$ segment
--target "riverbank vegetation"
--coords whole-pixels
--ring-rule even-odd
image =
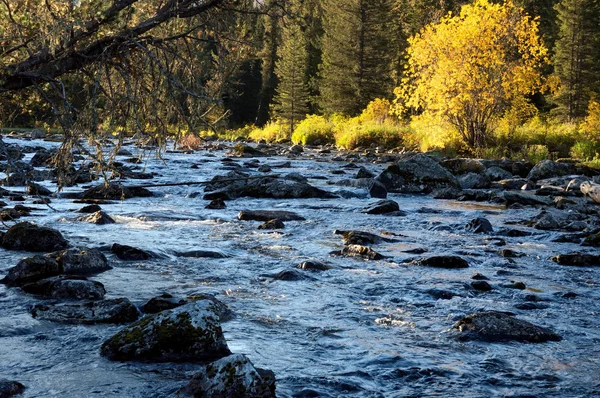
[[[592,0],[553,0],[541,2],[531,0],[432,2],[425,0],[261,0],[219,0],[164,2],[153,0],[124,0],[101,4],[91,1],[70,2],[20,0],[0,3],[0,128],[59,129],[65,137],[64,158],[81,137],[99,145],[103,140],[134,135],[145,143],[162,145],[168,137],[178,139],[182,148],[195,148],[208,137],[317,145],[332,144],[346,149],[439,151],[448,155],[536,160],[571,157],[596,164],[600,163],[600,24],[600,6]]]

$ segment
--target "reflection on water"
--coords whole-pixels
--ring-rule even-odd
[[[505,221],[530,217],[536,210],[507,211],[496,205],[434,200],[423,196],[392,195],[407,217],[369,216],[359,211],[370,199],[270,200],[244,198],[228,202],[225,210],[207,210],[199,186],[153,188],[153,198],[136,198],[102,207],[118,224],[99,226],[76,221],[78,205],[67,199],[53,199],[52,208],[37,212],[35,222],[57,228],[74,244],[98,247],[118,242],[154,252],[159,258],[143,263],[126,263],[112,257],[114,269],[93,278],[105,284],[108,297],[127,297],[138,305],[163,292],[186,297],[201,293],[213,293],[235,311],[238,317],[222,326],[232,351],[247,354],[256,365],[276,372],[278,396],[367,397],[445,396],[479,397],[528,395],[549,397],[594,396],[600,387],[600,307],[599,278],[596,270],[561,267],[547,260],[554,253],[576,249],[571,243],[549,243],[549,233],[516,238],[506,237],[507,247],[527,255],[505,260],[484,236],[467,233],[463,226],[472,218],[484,216],[498,229]],[[172,397],[199,365],[189,364],[112,363],[99,356],[99,345],[120,326],[66,326],[33,320],[27,310],[38,300],[17,290],[0,286],[0,377],[18,380],[27,386],[25,397]],[[488,309],[510,311],[529,321],[551,327],[565,338],[562,342],[537,345],[468,343],[454,341],[447,330],[465,314]],[[216,153],[200,152],[189,155],[165,153],[166,163],[149,158],[146,171],[161,174],[152,182],[201,181],[226,172]],[[388,258],[378,262],[330,256],[329,252],[343,248],[341,237],[332,233],[336,229],[388,233],[398,241],[372,246]],[[256,230],[259,223],[237,221],[239,210],[274,209],[295,211],[307,220],[287,222],[280,234]],[[416,267],[405,262],[418,255],[405,252],[424,247],[430,254],[462,252],[472,265],[469,269],[445,270]],[[277,169],[278,173],[297,172],[310,178],[311,183],[327,190],[339,189],[316,177],[325,176],[333,181],[344,176],[330,174],[344,164],[292,159],[290,168]],[[309,274],[311,279],[296,281],[274,281],[269,276],[307,260],[327,262],[333,269]],[[495,290],[479,294],[467,288],[475,271],[488,276]],[[513,307],[534,291],[549,307],[528,312]],[[219,251],[227,258],[175,258],[174,253],[194,250]],[[0,275],[27,253],[0,251]],[[428,292],[432,289],[448,291],[454,295],[451,300],[437,300]],[[522,291],[501,287],[513,280],[525,282],[530,290]],[[564,299],[559,296],[568,290],[580,294],[575,299]],[[280,163],[284,158],[260,158],[260,163]],[[364,196],[364,190],[344,187],[348,191]],[[383,165],[365,165],[375,172]]]

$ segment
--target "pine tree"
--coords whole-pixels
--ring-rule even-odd
[[[276,94],[273,107],[278,119],[284,121],[288,127],[291,135],[299,121],[305,118],[308,111],[309,96],[306,75],[308,64],[308,56],[306,39],[298,24],[293,20],[289,20],[283,31],[282,43],[279,47],[278,52],[278,59],[275,70],[279,83],[276,89]]]
[[[394,53],[391,49],[393,38],[390,29],[393,0],[324,0],[324,15],[323,60],[320,71],[322,79],[320,85],[322,108],[328,113],[340,113],[348,115],[358,115],[371,100],[380,97],[390,97],[392,90],[391,70]]]
[[[600,5],[598,0],[562,0],[556,7],[559,23],[559,36],[556,42],[554,59],[555,73],[560,79],[561,86],[555,98],[558,107],[556,112],[569,120],[584,116],[591,97],[600,92]]]
[[[267,0],[264,5],[266,15],[264,15],[264,27],[263,48],[259,56],[261,60],[261,73],[262,79],[257,116],[255,124],[261,126],[265,124],[269,118],[269,110],[275,93],[275,89],[277,85],[277,78],[275,74],[275,66],[277,59],[277,51],[280,40],[281,33],[280,22],[281,17],[280,12],[281,10],[277,8],[277,0]]]

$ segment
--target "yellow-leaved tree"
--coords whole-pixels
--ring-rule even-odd
[[[476,0],[472,4],[463,6],[459,15],[455,16],[450,13],[438,22],[427,26],[409,40],[407,74],[400,87],[396,88],[396,111],[402,114],[409,110],[419,113],[426,112],[450,122],[456,128],[471,147],[483,147],[490,132],[491,123],[502,115],[507,109],[529,106],[526,96],[534,93],[546,85],[539,69],[548,62],[547,50],[539,36],[537,20],[530,17],[510,0],[506,0],[503,4],[495,4],[485,0]]]

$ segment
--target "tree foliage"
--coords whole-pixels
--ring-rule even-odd
[[[407,77],[401,86],[396,89],[396,103],[400,112],[409,109],[427,112],[443,117],[457,128],[467,143],[473,147],[483,146],[490,129],[490,123],[511,106],[522,106],[526,103],[525,96],[532,94],[544,85],[540,67],[547,62],[547,51],[538,34],[538,23],[509,0],[503,4],[493,4],[485,0],[477,0],[471,5],[463,6],[459,15],[454,16],[450,13],[438,23],[429,25],[409,40]]]

